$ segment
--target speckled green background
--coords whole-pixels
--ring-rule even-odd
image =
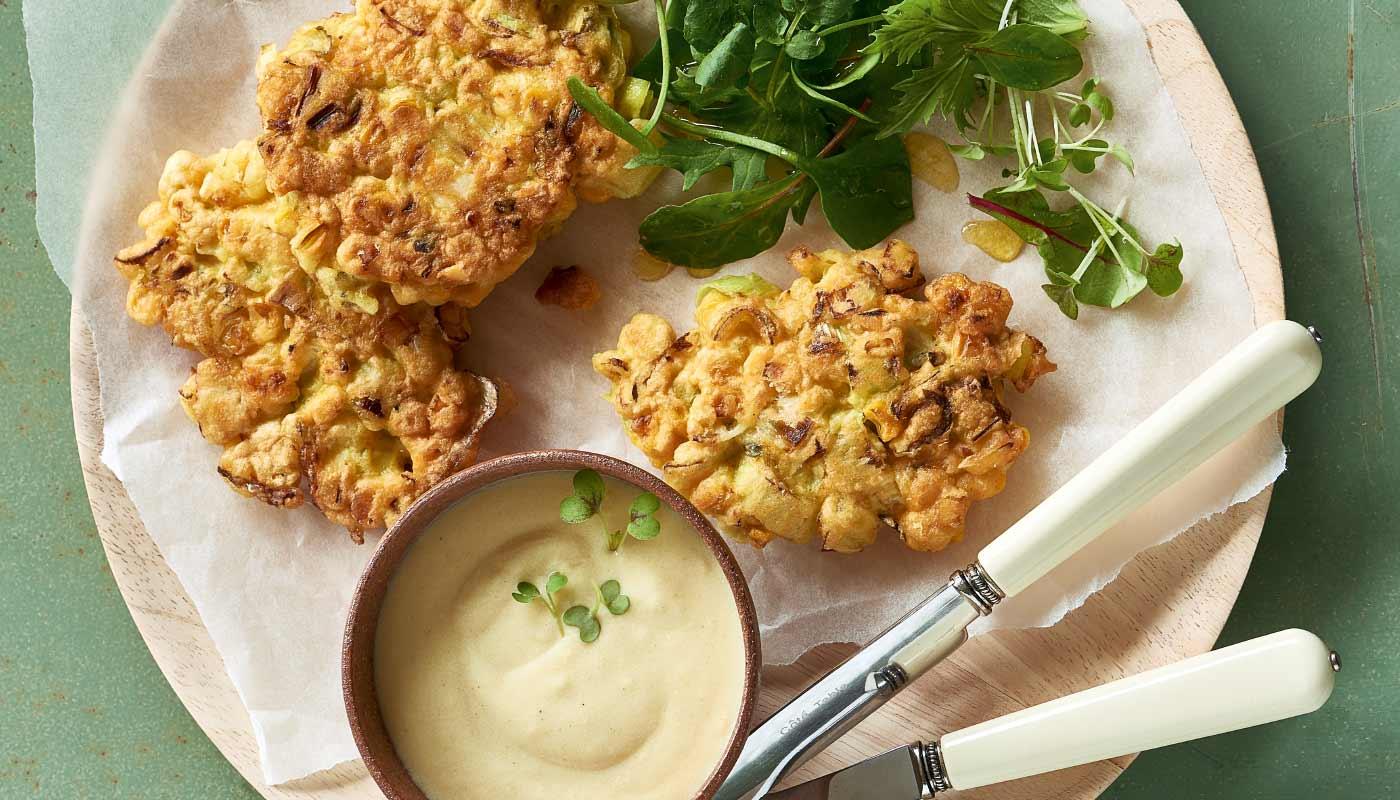
[[[72,430],[67,351],[69,294],[53,273],[36,233],[30,91],[18,0],[0,0],[0,276],[0,472],[0,798],[145,798],[149,800],[257,797],[198,729],[156,668],[125,608],[109,570],[86,501]]]
[[[1397,328],[1385,325],[1388,306],[1400,299],[1394,266],[1400,255],[1400,9],[1398,0],[1184,0],[1228,82],[1256,147],[1278,227],[1291,317],[1320,326],[1326,335],[1326,366],[1320,386],[1290,407],[1285,440],[1292,450],[1288,471],[1279,483],[1259,554],[1223,640],[1229,643],[1292,625],[1311,628],[1340,650],[1346,664],[1332,703],[1314,716],[1144,755],[1108,794],[1116,800],[1341,798],[1367,800],[1400,796],[1400,541],[1397,536],[1400,423],[1395,379]],[[0,526],[0,798],[141,798],[147,800],[256,797],[197,729],[148,656],[107,568],[86,502],[73,440],[67,380],[68,294],[52,272],[35,231],[31,102],[18,0],[0,1],[0,302]]]

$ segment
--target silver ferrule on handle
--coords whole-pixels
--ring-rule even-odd
[[[716,795],[716,800],[743,800],[762,796],[784,776],[835,741],[915,679],[966,641],[968,625],[991,610],[1004,596],[977,563],[953,574],[947,585],[783,707],[752,732],[734,768]]]
[[[930,800],[940,793],[950,791],[954,788],[948,777],[948,772],[942,756],[940,744],[936,741],[915,743],[916,771],[921,792],[921,800]]]

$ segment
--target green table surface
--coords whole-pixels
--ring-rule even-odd
[[[1385,323],[1389,305],[1400,301],[1400,181],[1400,3],[1395,0],[1183,0],[1234,95],[1257,152],[1278,230],[1290,316],[1324,331],[1326,365],[1320,385],[1289,407],[1285,437],[1290,453],[1254,563],[1221,644],[1295,626],[1314,630],[1340,651],[1345,665],[1331,703],[1313,716],[1145,754],[1107,794],[1115,799],[1180,798],[1390,798],[1400,794],[1400,555],[1394,519],[1400,510],[1400,421],[1395,374],[1400,328]],[[0,0],[0,396],[7,420],[0,446],[0,798],[256,798],[194,724],[150,658],[111,578],[85,497],[72,431],[67,358],[69,295],[53,273],[36,233],[30,91],[18,0]]]

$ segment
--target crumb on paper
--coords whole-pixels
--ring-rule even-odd
[[[601,288],[596,280],[577,265],[565,267],[553,267],[534,294],[538,302],[545,305],[554,305],[570,310],[587,310],[596,304],[601,297]]]

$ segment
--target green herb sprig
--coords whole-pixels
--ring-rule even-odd
[[[621,593],[620,583],[616,580],[609,580],[600,585],[595,585],[595,601],[591,608],[583,605],[575,605],[566,610],[562,617],[563,624],[577,629],[581,642],[590,643],[595,642],[601,632],[602,627],[598,617],[599,607],[606,608],[613,616],[620,616],[628,612],[631,605],[629,597]]]
[[[965,142],[951,148],[956,155],[976,161],[990,156],[1015,157],[1017,169],[1002,172],[1013,181],[980,197],[968,196],[971,206],[1004,222],[1041,255],[1048,281],[1042,288],[1068,318],[1078,319],[1080,303],[1115,309],[1147,289],[1160,296],[1170,296],[1182,286],[1180,243],[1163,244],[1150,251],[1137,231],[1122,217],[1122,203],[1111,213],[1072,184],[1072,175],[1093,173],[1106,155],[1132,172],[1136,166],[1126,149],[1102,136],[1103,127],[1114,118],[1115,107],[1097,77],[1087,80],[1076,94],[1058,87],[1081,71],[1084,64],[1076,46],[1087,34],[1088,19],[1075,0],[903,0],[884,11],[885,25],[876,31],[873,49],[902,64],[920,64],[896,87],[904,112],[890,119],[879,135],[899,133],[936,115],[955,123]],[[1073,203],[1066,211],[1054,210],[1043,192],[1064,193]]]
[[[535,584],[527,581],[520,582],[512,596],[515,601],[527,605],[537,601],[544,605],[554,620],[561,638],[565,636],[565,626],[577,628],[582,642],[591,643],[597,639],[602,628],[597,615],[599,607],[606,608],[613,616],[622,616],[631,608],[630,598],[621,592],[620,583],[614,578],[594,587],[595,602],[592,607],[576,605],[564,610],[555,595],[568,585],[568,578],[557,570],[550,573],[545,582],[545,589],[542,593]]]
[[[658,85],[657,104],[671,103],[679,113],[659,113],[662,142],[655,145],[579,80],[570,80],[570,89],[579,104],[640,151],[629,167],[662,166],[682,172],[687,191],[702,176],[723,166],[731,170],[730,190],[706,194],[682,204],[658,209],[641,224],[642,247],[659,259],[694,268],[713,268],[763,252],[778,241],[790,217],[801,224],[814,197],[822,196],[822,212],[832,227],[852,247],[870,247],[913,218],[912,181],[907,155],[900,143],[873,140],[867,102],[858,85],[877,63],[875,58],[861,58],[853,67],[843,55],[861,25],[851,25],[856,7],[873,5],[853,0],[671,0],[658,14],[662,33],[656,46],[634,67],[634,76]]]
[[[660,525],[654,514],[660,507],[660,501],[651,493],[643,492],[634,499],[629,509],[629,522],[624,529],[610,530],[600,513],[607,489],[600,475],[591,469],[585,469],[576,473],[572,479],[573,494],[563,500],[560,505],[560,519],[567,524],[580,524],[590,519],[597,518],[610,552],[617,552],[628,536],[641,541],[653,539],[660,534]]]
[[[565,635],[564,626],[560,605],[554,596],[568,584],[567,576],[555,570],[547,576],[543,593],[534,583],[526,581],[520,582],[512,596],[515,601],[527,605],[537,601],[544,605],[554,620],[561,638]]]
[[[1149,248],[1118,206],[1111,212],[1074,185],[1073,175],[1094,172],[1106,155],[1131,171],[1134,159],[1102,130],[1114,115],[1114,105],[1097,78],[1070,92],[1062,86],[1084,69],[1079,47],[1088,35],[1089,19],[1075,0],[654,0],[662,35],[633,71],[634,79],[651,82],[654,104],[647,123],[636,128],[577,79],[569,83],[575,99],[604,125],[639,149],[629,167],[660,166],[679,171],[687,192],[706,174],[728,167],[730,187],[656,210],[640,225],[640,244],[654,256],[677,265],[709,269],[757,254],[777,243],[790,217],[801,224],[816,195],[833,230],[853,248],[877,243],[913,217],[910,166],[897,136],[937,116],[953,123],[964,139],[950,148],[963,159],[1015,158],[1015,169],[1003,170],[1010,183],[969,200],[975,208],[1000,219],[1039,250],[1049,281],[1043,289],[1068,317],[1076,318],[1081,303],[1115,309],[1146,289],[1165,297],[1181,286],[1179,243]],[[1065,195],[1069,209],[1053,210],[1047,196]]]

